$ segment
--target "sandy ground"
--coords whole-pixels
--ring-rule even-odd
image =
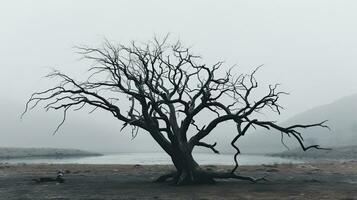
[[[338,162],[321,164],[295,164],[252,166],[239,167],[240,174],[257,177],[265,176],[270,182],[251,183],[237,180],[221,180],[212,185],[172,186],[165,183],[153,183],[156,177],[173,169],[169,166],[107,165],[26,165],[19,164],[15,165],[0,164],[0,199],[19,199],[23,200],[30,199],[106,199],[212,199],[346,199],[357,199],[357,162]],[[65,183],[48,182],[44,183],[36,183],[31,179],[42,177],[56,177],[57,170],[65,170]],[[229,170],[230,166],[204,166],[211,170]]]

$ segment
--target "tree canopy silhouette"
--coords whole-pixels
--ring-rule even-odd
[[[42,104],[46,110],[63,110],[63,121],[58,125],[56,132],[64,122],[68,111],[77,111],[87,107],[104,110],[111,113],[115,118],[124,123],[122,127],[131,126],[134,137],[138,130],[142,129],[150,135],[171,158],[176,170],[175,172],[161,176],[158,181],[170,180],[177,184],[212,182],[217,178],[232,178],[256,181],[255,179],[238,175],[236,171],[238,166],[237,157],[240,151],[236,143],[251,127],[260,127],[278,130],[283,135],[295,138],[303,150],[307,150],[311,148],[321,148],[317,145],[305,146],[301,130],[310,127],[327,127],[323,122],[312,124],[296,124],[286,127],[281,126],[273,121],[259,120],[254,113],[269,111],[280,113],[281,107],[278,102],[280,96],[287,93],[278,90],[278,85],[270,85],[265,95],[253,99],[252,94],[258,86],[255,76],[257,69],[250,74],[233,74],[231,69],[225,70],[221,61],[210,66],[201,63],[201,57],[193,54],[189,48],[185,48],[180,42],[170,43],[166,38],[162,40],[155,39],[145,44],[138,44],[133,42],[129,45],[115,45],[106,41],[102,48],[78,47],[79,52],[86,59],[95,61],[95,65],[89,67],[89,74],[85,81],[77,81],[69,76],[58,71],[49,74],[48,78],[60,78],[61,82],[56,86],[44,91],[33,93],[26,105],[26,111]],[[217,126],[226,121],[230,121],[236,124],[237,133],[230,143],[236,151],[233,159],[235,164],[231,172],[215,172],[203,170],[192,156],[193,149],[197,146],[205,147],[217,154],[216,143],[212,144],[206,143],[204,140]],[[203,124],[197,122],[197,118],[203,113],[213,113],[214,117]],[[123,101],[128,101],[130,106],[124,106]]]

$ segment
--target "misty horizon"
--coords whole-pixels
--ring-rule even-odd
[[[56,84],[56,80],[48,80],[43,77],[54,68],[79,79],[86,75],[86,71],[90,63],[81,60],[74,46],[81,45],[100,47],[106,39],[114,43],[145,42],[151,40],[154,36],[163,37],[169,32],[171,38],[181,40],[183,44],[192,48],[194,52],[202,56],[202,61],[209,65],[222,60],[227,67],[237,65],[237,73],[249,73],[259,65],[264,64],[257,75],[261,90],[266,89],[269,84],[280,83],[282,90],[291,94],[282,97],[281,103],[285,108],[280,115],[269,113],[265,116],[281,123],[301,113],[357,93],[357,72],[355,55],[357,50],[355,12],[357,3],[350,1],[339,3],[335,1],[301,1],[292,3],[280,0],[272,2],[252,1],[228,1],[224,3],[200,1],[163,2],[155,1],[137,3],[129,1],[111,1],[107,3],[79,1],[36,2],[16,1],[8,2],[0,8],[0,20],[3,28],[0,34],[0,64],[2,71],[0,75],[0,110],[1,137],[0,147],[8,146],[21,147],[53,147],[76,148],[101,152],[134,151],[161,151],[151,138],[141,132],[132,142],[130,131],[125,129],[120,133],[122,123],[112,118],[107,112],[96,112],[90,115],[86,111],[70,113],[66,122],[56,135],[51,136],[61,119],[61,113],[47,112],[37,109],[20,119],[27,100],[32,93]],[[234,133],[229,125],[219,128],[220,132],[231,131],[227,136],[228,140]],[[162,6],[161,12],[145,12]],[[319,119],[326,120],[322,114]],[[146,20],[151,23],[141,23]],[[263,146],[260,151],[265,151]]]

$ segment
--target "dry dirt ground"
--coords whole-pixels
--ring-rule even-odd
[[[0,199],[8,200],[17,199],[25,200],[30,199],[40,200],[47,199],[141,199],[264,199],[357,199],[357,162],[339,162],[321,164],[295,164],[252,166],[244,166],[239,168],[240,174],[257,177],[265,176],[269,182],[251,183],[246,181],[232,180],[219,180],[216,184],[210,185],[172,186],[166,183],[156,183],[152,182],[160,175],[173,169],[169,166],[105,165],[24,165],[16,165],[0,164]],[[36,183],[32,179],[43,177],[56,177],[57,170],[64,170],[65,183],[48,182],[44,183]],[[210,170],[229,170],[231,166],[204,166]]]

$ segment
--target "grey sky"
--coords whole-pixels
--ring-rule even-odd
[[[41,145],[41,143],[17,142],[15,138],[23,137],[21,130],[29,132],[43,132],[49,135],[59,120],[54,117],[53,124],[41,125],[31,120],[32,114],[22,124],[17,118],[21,111],[26,100],[32,92],[46,88],[46,84],[52,84],[43,78],[53,67],[78,77],[85,70],[85,66],[74,52],[73,46],[79,44],[100,45],[104,38],[117,42],[127,42],[132,40],[147,41],[156,35],[162,36],[169,32],[173,38],[180,38],[184,44],[191,46],[209,64],[223,59],[228,65],[237,64],[246,73],[261,64],[265,64],[258,76],[263,85],[277,82],[282,84],[282,88],[292,94],[283,98],[281,103],[287,108],[278,119],[283,120],[305,110],[357,92],[357,36],[357,1],[304,0],[294,1],[283,0],[267,1],[263,0],[191,1],[136,1],[132,0],[122,1],[84,1],[13,0],[0,2],[0,85],[0,109],[5,111],[0,113],[1,126],[0,137],[0,146],[23,145]],[[119,127],[114,120],[109,122],[100,122],[110,117],[104,114],[88,117],[83,114],[75,114],[77,120],[85,121],[94,118],[98,124],[105,123],[107,132],[118,131]],[[54,114],[38,114],[39,119],[45,116],[47,121],[51,121],[51,116],[58,116]],[[77,138],[83,138],[82,134],[73,134],[74,145]]]

